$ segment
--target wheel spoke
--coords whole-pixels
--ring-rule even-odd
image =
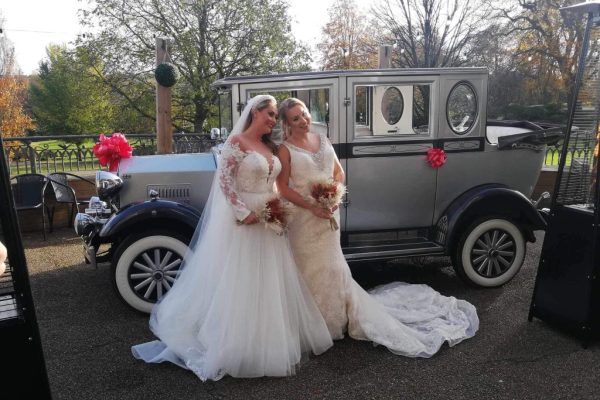
[[[486,257],[483,261],[476,269],[481,275],[482,273],[482,271],[489,262],[488,258]]]
[[[480,246],[479,247],[479,248],[487,250],[489,249],[489,246],[480,239],[482,238],[480,238],[476,241],[476,245]]]
[[[162,269],[169,261],[170,260],[173,253],[174,252],[168,251],[167,252],[163,258],[160,264],[160,268]]]
[[[495,229],[492,233],[491,245],[494,246],[495,246],[498,240],[498,236],[499,232],[496,230]]]
[[[501,263],[507,267],[508,267],[512,264],[510,262],[503,257],[502,256],[498,256],[497,258]]]
[[[485,275],[489,277],[492,275],[492,270],[493,264],[491,260],[488,260],[486,268],[486,272]]]
[[[482,235],[484,239],[488,249],[492,247],[493,242],[491,240],[490,235],[490,231],[486,232]]]
[[[509,237],[510,236],[505,233],[503,233],[501,237],[499,239],[495,244],[497,246],[501,246]]]
[[[144,294],[144,298],[148,299],[154,290],[154,289],[156,286],[156,281],[154,280],[153,279],[148,288]]]
[[[178,259],[163,268],[163,272],[164,270],[165,272],[171,270],[171,269],[180,265],[182,261],[181,259]]]
[[[176,279],[170,276],[166,275],[165,274],[163,282],[164,281],[169,281],[171,284],[175,282],[176,280]]]
[[[134,288],[137,292],[138,291],[143,288],[147,286],[153,282],[154,280],[151,278],[149,278],[139,283],[138,285],[134,286]]]
[[[146,261],[147,265],[153,269],[156,269],[156,265],[150,258],[146,252],[145,251],[142,255],[142,258]]]
[[[170,290],[171,289],[171,285],[168,284],[170,283],[168,283],[166,278],[161,281],[161,282],[164,287],[165,287],[166,291]]]
[[[152,277],[152,274],[150,273],[136,273],[134,274],[130,274],[130,278],[133,279],[143,279],[147,278]]]
[[[162,296],[162,292],[163,286],[160,281],[156,286],[157,290],[157,300],[161,298]]]
[[[179,270],[176,270],[172,271],[164,271],[164,276],[168,276],[175,277],[179,274],[180,271]]]
[[[496,260],[493,261],[494,269],[497,275],[499,275],[503,272],[501,267],[496,258]]]
[[[473,254],[487,254],[487,250],[482,249],[474,248],[472,251]]]
[[[154,251],[154,265],[157,269],[160,268],[160,263],[161,265],[160,258],[160,250],[159,248],[155,248]]]
[[[476,264],[480,263],[483,260],[487,258],[487,252],[485,253],[474,259],[473,258],[473,263]]]
[[[504,256],[513,257],[515,253],[512,251],[498,251],[498,254]]]
[[[509,242],[502,244],[504,245],[498,246],[498,250],[503,250],[509,247],[513,247],[514,243],[515,242],[509,241]]]
[[[136,261],[136,262],[133,263],[133,266],[143,271],[151,273],[153,272],[153,269],[150,268],[145,265],[142,264]]]

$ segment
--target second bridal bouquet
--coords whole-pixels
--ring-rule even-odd
[[[341,183],[329,178],[315,180],[311,183],[310,190],[311,197],[316,201],[317,205],[326,209],[330,209],[340,204],[344,195],[346,192],[346,187]],[[338,230],[339,226],[334,217],[331,217],[329,221],[332,230]]]
[[[256,214],[260,221],[264,223],[266,227],[272,229],[279,235],[283,235],[283,234],[287,228],[289,217],[291,213],[291,209],[289,204],[285,203],[278,197],[274,197],[266,202],[263,208],[257,211]]]

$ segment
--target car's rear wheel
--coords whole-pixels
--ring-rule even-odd
[[[169,291],[176,279],[187,249],[188,238],[169,232],[149,232],[128,237],[119,245],[112,262],[112,274],[115,287],[119,295],[124,302],[135,309],[146,313],[150,313],[155,303]]]
[[[494,287],[503,285],[512,279],[519,271],[524,261],[526,245],[523,235],[518,227],[509,220],[501,218],[484,218],[476,221],[463,232],[453,257],[453,266],[458,275],[469,284],[482,287]]]

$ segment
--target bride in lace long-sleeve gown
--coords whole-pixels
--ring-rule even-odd
[[[172,287],[153,309],[150,321],[151,330],[160,340],[132,346],[133,356],[148,362],[169,361],[191,370],[202,380],[218,380],[227,374],[236,377],[283,376],[292,374],[303,357],[309,353],[321,354],[333,344],[325,322],[297,269],[286,237],[258,223],[256,211],[275,195],[274,182],[281,169],[280,161],[261,140],[264,132],[270,132],[277,121],[276,99],[262,94],[250,100],[223,148],[209,199],[180,275]]]
[[[299,99],[290,98],[281,103],[279,112],[286,140],[279,150],[282,167],[277,183],[280,193],[298,206],[289,228],[289,238],[295,260],[323,315],[333,340],[343,338],[345,331],[354,339],[367,340],[385,346],[394,353],[411,357],[432,357],[445,341],[452,346],[474,335],[478,329],[479,322],[475,307],[466,301],[441,295],[427,285],[410,284],[396,282],[378,287],[367,293],[354,281],[341,249],[339,230],[332,230],[328,221],[332,213],[316,206],[310,200],[310,182],[316,179],[333,178],[340,182],[344,180],[343,170],[326,136],[310,133],[310,115],[305,105]],[[339,219],[339,211],[335,210],[334,216]]]

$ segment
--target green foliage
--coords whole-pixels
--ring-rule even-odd
[[[39,128],[37,133],[42,134],[73,135],[103,133],[111,130],[112,120],[114,110],[110,100],[109,90],[95,79],[93,69],[82,62],[85,58],[82,49],[71,53],[65,46],[50,45],[47,50],[48,59],[41,62],[39,76],[32,80],[30,91],[30,101],[33,114]]]
[[[567,118],[567,107],[554,103],[527,106],[520,104],[512,103],[505,106],[505,119],[514,120],[525,120],[535,122],[559,123],[566,124]]]
[[[291,34],[290,19],[287,13],[288,5],[285,0],[166,0],[159,1],[141,0],[96,0],[94,8],[83,15],[82,22],[98,33],[81,39],[79,43],[98,59],[103,61],[99,75],[129,106],[145,118],[155,118],[155,110],[141,105],[138,99],[154,95],[155,83],[152,75],[155,62],[155,36],[171,38],[167,60],[175,66],[179,73],[179,80],[172,92],[172,119],[175,129],[200,132],[210,127],[204,125],[207,118],[215,116],[217,93],[209,85],[216,80],[226,76],[305,70],[309,68],[308,50],[294,40]]]

